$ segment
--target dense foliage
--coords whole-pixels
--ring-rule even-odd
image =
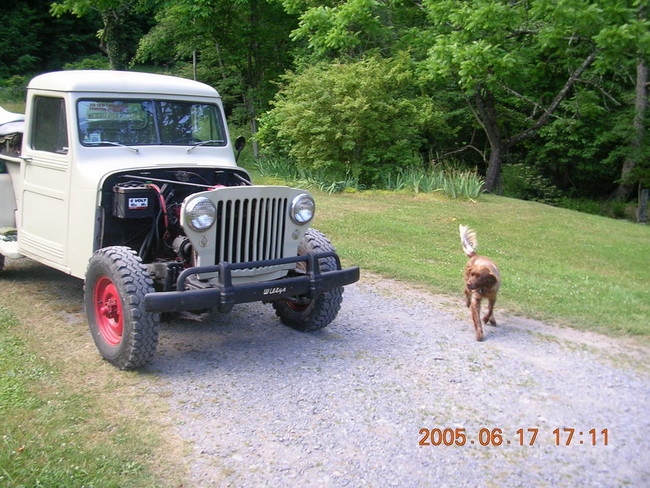
[[[239,122],[250,121],[252,131],[256,132],[256,122],[261,112],[268,108],[268,102],[273,96],[277,88],[273,83],[292,63],[289,34],[296,26],[295,18],[285,12],[280,4],[271,0],[250,0],[238,2],[207,0],[177,0],[167,3],[156,12],[156,26],[141,39],[136,59],[141,62],[172,63],[183,74],[217,86],[226,97],[226,106],[235,108],[233,114]],[[186,61],[193,58],[198,61],[192,66],[194,74]]]
[[[636,198],[636,191],[650,184],[650,143],[648,139],[648,63],[650,55],[650,26],[646,2],[637,0],[429,0],[415,2],[364,0],[102,0],[13,0],[3,5],[3,21],[0,25],[0,88],[18,85],[35,72],[68,67],[91,67],[109,64],[114,68],[155,69],[197,78],[215,86],[224,94],[229,116],[238,126],[248,125],[265,156],[282,157],[299,166],[331,173],[332,178],[351,177],[367,186],[386,180],[386,173],[396,174],[414,168],[426,171],[434,164],[460,166],[483,173],[487,190],[553,203],[570,198]]]
[[[377,183],[388,173],[395,173],[400,169],[423,164],[418,150],[424,143],[423,136],[431,131],[449,133],[442,111],[435,106],[431,98],[417,93],[413,71],[407,65],[409,60],[404,58],[390,59],[369,58],[362,61],[346,63],[322,63],[306,69],[300,74],[289,74],[284,77],[285,84],[276,97],[273,110],[267,113],[263,121],[260,139],[270,149],[293,158],[300,167],[325,170],[341,178],[350,176],[363,185],[370,186]]]
[[[73,16],[52,17],[49,12],[51,0],[33,0],[29,1],[5,0],[0,8],[0,80],[6,81],[13,76],[28,76],[38,72],[61,68],[65,63],[91,54],[97,51],[97,32],[101,25],[98,18],[92,15],[80,22]]]

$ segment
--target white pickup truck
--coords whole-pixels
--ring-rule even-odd
[[[285,187],[252,185],[248,172],[236,164],[235,149],[240,152],[245,140],[231,141],[225,123],[221,100],[216,90],[205,84],[175,77],[133,72],[99,71],[66,71],[38,75],[28,86],[25,116],[0,110],[0,275],[7,258],[27,257],[84,280],[85,311],[92,335],[102,357],[122,369],[140,368],[152,359],[157,346],[160,321],[179,311],[204,316],[210,311],[229,312],[235,304],[256,301],[271,303],[282,322],[300,331],[317,330],[330,324],[340,309],[343,286],[359,280],[359,267],[344,268],[327,237],[309,227],[316,206],[309,192]]]

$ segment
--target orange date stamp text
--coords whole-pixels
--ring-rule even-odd
[[[419,432],[419,446],[463,446],[467,445],[498,446],[504,445],[533,446],[545,438],[557,446],[583,445],[598,446],[609,446],[609,429],[595,429],[556,428],[550,432],[542,431],[538,428],[520,428],[511,432],[500,428],[482,428],[477,431],[470,432],[464,428],[422,428]]]

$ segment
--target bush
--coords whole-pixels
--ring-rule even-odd
[[[508,197],[539,202],[551,205],[556,205],[562,193],[546,178],[541,175],[533,168],[522,163],[516,163],[503,166],[502,173],[503,195]]]
[[[307,69],[302,74],[291,74],[284,76],[285,86],[280,90],[273,103],[274,108],[262,118],[258,136],[265,153],[294,159],[299,168],[326,172],[333,179],[342,180],[354,179],[369,187],[380,183],[384,175],[413,166],[421,166],[422,160],[419,151],[424,142],[423,134],[429,130],[446,130],[441,113],[436,111],[431,99],[417,94],[417,81],[407,59],[399,57],[391,60],[372,59],[346,64],[320,64]]]
[[[557,202],[559,207],[565,208],[588,214],[598,215],[618,219],[627,219],[633,221],[635,220],[635,214],[636,206],[632,203],[628,203],[618,200],[595,200],[584,198],[561,197]]]
[[[110,69],[110,65],[109,61],[107,57],[101,54],[96,54],[84,58],[74,62],[66,63],[63,67],[64,70],[103,70]]]
[[[15,102],[17,101],[24,102],[25,98],[26,88],[29,82],[28,78],[24,76],[15,75],[5,80],[0,80],[0,101],[5,102]]]

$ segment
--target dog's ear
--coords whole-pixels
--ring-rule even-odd
[[[482,275],[480,279],[481,281],[481,285],[484,286],[491,286],[495,285],[498,281],[497,277],[496,276],[493,272],[489,271],[487,273],[483,274]]]

